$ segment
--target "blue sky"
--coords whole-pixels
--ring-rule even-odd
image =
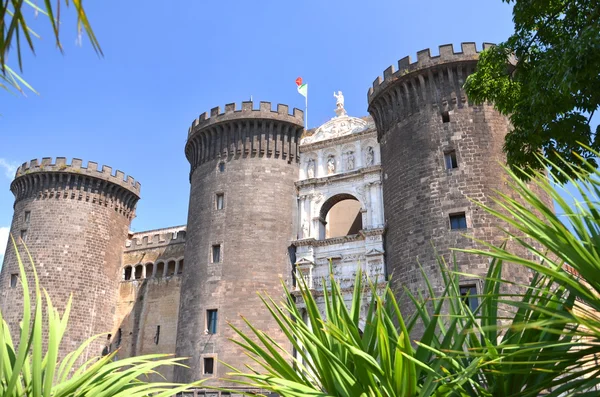
[[[436,55],[438,45],[453,43],[457,49],[460,42],[500,42],[512,32],[511,7],[499,0],[437,1],[270,1],[209,2],[174,0],[166,2],[101,0],[84,2],[105,57],[97,57],[85,36],[78,47],[73,12],[64,13],[61,34],[64,46],[64,55],[55,49],[46,21],[39,18],[34,25],[43,38],[36,42],[36,56],[25,53],[23,75],[41,95],[14,96],[0,91],[0,245],[6,241],[6,229],[11,223],[13,198],[9,188],[15,165],[35,158],[60,156],[94,161],[111,166],[133,176],[142,183],[142,196],[131,229],[139,231],[186,223],[189,191],[188,164],[183,152],[188,127],[199,114],[213,107],[244,100],[267,101],[303,108],[305,99],[296,92],[294,80],[301,75],[309,86],[309,127],[317,126],[332,117],[335,104],[333,90],[343,90],[347,111],[354,116],[367,115],[366,93],[373,80],[387,67],[406,55],[416,56],[418,50],[431,47]]]

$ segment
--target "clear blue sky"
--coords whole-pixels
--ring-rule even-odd
[[[482,42],[500,42],[512,32],[511,7],[499,0],[437,1],[338,1],[252,1],[210,2],[175,0],[165,2],[101,0],[84,2],[105,56],[98,58],[84,36],[81,47],[77,46],[73,12],[65,13],[61,31],[65,54],[56,50],[45,20],[39,18],[35,25],[42,38],[36,42],[37,54],[24,56],[24,76],[41,95],[15,96],[0,91],[0,228],[11,225],[13,198],[9,186],[13,175],[4,171],[12,166],[34,158],[61,156],[95,161],[122,170],[142,183],[142,196],[131,229],[139,231],[186,223],[189,191],[189,166],[183,152],[188,127],[199,114],[213,107],[244,100],[269,101],[304,108],[304,98],[297,93],[294,81],[300,75],[309,86],[309,127],[317,126],[332,117],[335,104],[333,90],[343,90],[348,112],[355,117],[367,115],[366,93],[373,80],[387,67],[406,55],[416,56],[418,50],[431,47],[436,55],[438,45],[474,41],[480,49]]]

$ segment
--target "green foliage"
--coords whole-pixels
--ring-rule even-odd
[[[573,164],[581,165],[584,158],[592,164],[596,164],[591,151],[580,144],[596,150],[600,149],[600,126],[594,133],[590,125],[591,116],[600,105],[600,2],[584,0],[503,0],[510,4],[514,2],[513,15],[516,30],[506,41],[482,53],[475,73],[468,77],[465,87],[469,98],[479,104],[490,100],[500,112],[510,117],[514,129],[507,135],[504,147],[509,165],[514,171],[520,168],[541,168],[536,156],[540,151],[554,164],[560,156]],[[565,181],[569,170],[553,169],[558,180]]]
[[[279,304],[267,296],[263,302],[301,358],[293,357],[270,337],[247,322],[250,332],[234,328],[241,340],[237,341],[257,364],[252,368],[239,369],[231,367],[240,384],[261,388],[287,396],[448,396],[532,397],[542,394],[551,397],[570,395],[595,397],[600,381],[600,315],[600,173],[592,163],[581,160],[581,166],[563,162],[552,166],[563,175],[574,175],[573,182],[584,198],[584,202],[573,205],[564,200],[559,188],[551,183],[543,172],[532,171],[526,176],[556,201],[572,230],[568,229],[554,212],[520,177],[509,171],[513,195],[498,195],[496,208],[481,206],[509,226],[505,231],[512,245],[517,244],[530,253],[522,258],[511,252],[508,244],[496,247],[480,241],[486,249],[459,250],[491,258],[476,310],[471,310],[460,293],[460,279],[477,277],[460,273],[455,265],[449,270],[441,258],[439,264],[444,289],[437,294],[423,272],[426,294],[405,293],[417,309],[404,321],[397,299],[387,284],[382,293],[374,285],[366,286],[362,283],[363,275],[358,270],[351,302],[344,302],[343,292],[331,274],[324,296],[325,314],[320,313],[315,299],[301,278],[299,288],[309,318],[305,324],[290,292],[286,290],[287,303]],[[529,267],[533,272],[531,284],[517,286],[501,277],[506,264]],[[371,295],[367,311],[363,307],[364,325],[361,329],[361,306],[367,297],[366,293]],[[408,335],[414,335],[420,323],[419,339],[409,342]],[[576,275],[563,269],[566,263],[575,268]],[[542,165],[548,165],[548,160],[537,156]],[[509,294],[506,290],[521,291]]]
[[[56,45],[62,52],[62,46],[60,38],[61,10],[62,0],[57,0],[53,7],[51,0],[43,0],[43,8],[39,7],[34,0],[7,0],[0,3],[0,86],[8,91],[11,87],[24,94],[23,87],[36,92],[7,62],[11,51],[16,52],[18,68],[23,71],[22,54],[22,45],[27,47],[35,53],[34,39],[40,38],[38,34],[32,29],[30,21],[32,16],[41,14],[48,18],[52,28]],[[89,38],[92,46],[97,53],[102,54],[99,43],[96,38],[82,4],[82,0],[63,0],[66,8],[72,3],[77,15],[77,31],[80,38],[83,30]],[[31,16],[26,17],[27,13]]]
[[[23,314],[17,347],[13,343],[8,325],[0,312],[0,395],[8,397],[26,396],[45,397],[106,396],[130,397],[155,396],[168,397],[197,386],[202,382],[186,385],[174,384],[166,382],[152,383],[143,380],[148,374],[155,373],[158,367],[166,366],[181,365],[182,358],[174,358],[158,354],[141,356],[114,361],[115,352],[100,358],[96,356],[78,367],[77,363],[83,361],[85,349],[98,337],[91,338],[65,357],[62,361],[58,362],[59,346],[67,328],[71,302],[70,298],[62,316],[53,305],[47,292],[43,290],[45,301],[44,305],[36,271],[30,256],[35,284],[32,298],[25,270],[17,246],[13,241],[19,267],[21,283],[23,288]],[[43,333],[47,334],[47,347],[44,353]],[[48,324],[44,330],[44,321]]]

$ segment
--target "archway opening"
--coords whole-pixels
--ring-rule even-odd
[[[362,215],[360,202],[353,196],[349,194],[339,194],[326,201],[321,209],[320,216],[320,238],[325,239],[357,234],[362,230]]]

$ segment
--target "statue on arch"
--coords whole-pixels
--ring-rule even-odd
[[[331,155],[328,158],[327,162],[328,174],[330,175],[335,173],[335,156]]]
[[[336,99],[336,107],[339,109],[343,109],[344,107],[344,97],[341,90],[336,93],[334,90],[334,94],[333,94]]]
[[[353,170],[355,166],[355,160],[354,155],[352,151],[349,151],[347,154],[347,158],[346,169],[349,170]]]
[[[315,177],[315,163],[314,159],[310,158],[308,159],[307,172],[307,177],[310,179]]]

